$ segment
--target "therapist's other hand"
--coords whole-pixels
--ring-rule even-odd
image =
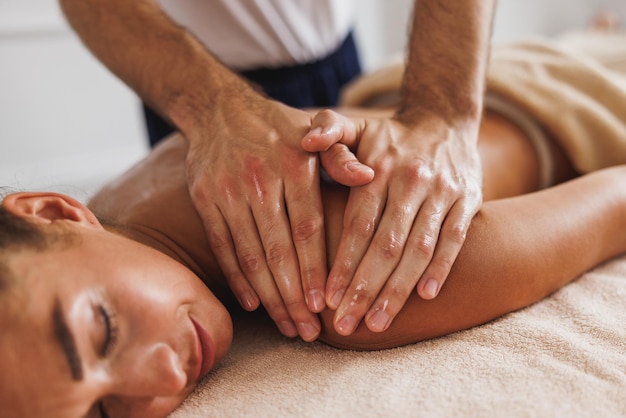
[[[351,334],[363,318],[370,331],[379,332],[387,329],[414,289],[426,300],[437,296],[463,244],[471,221],[482,203],[482,171],[475,141],[479,124],[468,123],[461,126],[451,126],[436,116],[425,116],[409,123],[393,118],[348,118],[327,109],[317,114],[312,123],[311,131],[303,138],[302,145],[305,150],[323,152],[338,142],[355,150],[359,161],[374,169],[375,177],[371,183],[351,189],[344,217],[344,227],[335,260],[331,268],[326,288],[327,305],[335,311],[334,324],[337,333],[344,335]],[[322,152],[320,160],[332,178],[333,174]],[[468,141],[466,135],[475,136]]]
[[[325,308],[324,293],[327,276],[322,208],[319,184],[319,163],[317,154],[302,151],[300,140],[310,127],[311,116],[306,113],[260,97],[239,98],[235,96],[218,110],[206,115],[206,127],[199,137],[191,139],[187,160],[187,175],[191,197],[204,225],[210,245],[226,277],[228,284],[244,309],[255,310],[261,302],[284,335],[292,337],[299,335],[306,341],[317,339],[321,325],[315,313]],[[346,183],[363,184],[359,169],[339,174]],[[344,149],[335,155],[339,162],[350,159]]]

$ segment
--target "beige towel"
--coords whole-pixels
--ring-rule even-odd
[[[578,171],[584,173],[626,162],[626,78],[620,73],[609,68],[591,56],[571,46],[566,42],[554,43],[537,41],[518,44],[511,47],[494,49],[487,79],[488,90],[505,97],[523,107],[557,138]],[[616,53],[626,58],[626,35],[619,42],[615,42]]]
[[[310,344],[283,338],[269,321],[249,317],[236,319],[234,344],[226,359],[203,382],[171,418],[211,417],[235,418],[318,417],[322,418],[483,417],[626,417],[626,255],[595,269],[541,302],[488,324],[440,338],[394,349],[375,352],[342,351],[319,343]]]

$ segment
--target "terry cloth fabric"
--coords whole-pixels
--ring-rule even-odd
[[[496,46],[492,50],[487,76],[487,95],[500,97],[523,110],[554,136],[580,173],[585,173],[626,162],[626,33],[574,33],[555,40],[540,39],[509,45]],[[347,106],[365,106],[390,103],[397,98],[404,68],[401,62],[396,60],[380,70],[356,80],[344,90],[340,104]]]
[[[557,42],[538,40],[494,49],[488,72],[487,89],[500,95],[523,108],[554,135],[579,172],[585,173],[626,162],[626,77],[614,64],[626,60],[626,34],[587,37],[587,45],[596,42],[599,51],[605,51],[605,55],[592,55],[590,49],[582,48],[582,44],[564,38]]]
[[[509,314],[488,324],[429,341],[383,351],[365,352],[339,350],[320,343],[308,343],[283,337],[269,320],[247,316],[235,319],[235,333],[232,349],[222,363],[202,381],[194,392],[170,418],[277,418],[312,418],[517,417],[585,418],[590,417],[626,417],[626,256],[622,256],[594,269],[547,298],[523,310]]]

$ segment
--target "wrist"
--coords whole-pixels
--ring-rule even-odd
[[[422,103],[402,104],[392,118],[410,129],[419,127],[422,129],[429,127],[437,131],[443,128],[448,130],[472,132],[476,137],[479,128],[482,114],[482,100],[477,100],[478,103],[473,102],[467,104],[460,108],[449,106],[444,104],[435,106],[428,102],[425,106],[422,99]]]
[[[447,121],[449,125],[479,122],[482,114],[483,102],[483,98],[482,89],[480,93],[471,91],[462,92],[458,90],[444,89],[437,88],[436,83],[429,85],[423,85],[419,87],[409,88],[405,86],[403,90],[403,96],[398,109],[395,114],[395,118],[399,120],[410,124],[412,120],[418,120],[422,118],[438,118]]]
[[[191,142],[197,139],[205,141],[207,137],[206,133],[221,129],[228,120],[252,109],[258,108],[267,101],[263,96],[237,75],[224,68],[218,75],[213,72],[205,72],[204,76],[198,78],[198,82],[192,81],[181,87],[168,100],[165,112],[180,132]],[[212,138],[218,135],[211,135]]]

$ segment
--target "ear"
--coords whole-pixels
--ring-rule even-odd
[[[35,223],[42,224],[50,224],[55,221],[62,220],[75,222],[91,228],[101,229],[102,227],[94,214],[88,208],[78,201],[68,196],[51,192],[21,192],[11,194],[4,198],[2,205],[6,210],[15,215]]]

